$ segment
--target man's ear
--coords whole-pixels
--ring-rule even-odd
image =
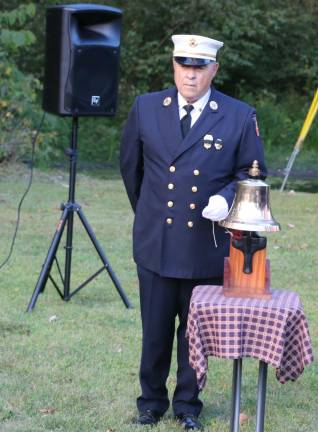
[[[214,66],[214,70],[212,79],[214,79],[214,78],[216,75],[218,71],[219,67],[219,63],[215,63]]]

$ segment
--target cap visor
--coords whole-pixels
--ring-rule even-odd
[[[200,58],[186,57],[182,57],[176,56],[178,57],[174,57],[175,61],[180,64],[187,66],[203,66],[214,62],[213,60],[209,59]]]

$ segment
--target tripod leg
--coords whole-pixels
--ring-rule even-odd
[[[72,248],[73,230],[73,217],[74,215],[72,207],[68,216],[67,225],[66,239],[66,243],[65,250],[66,248],[65,263],[65,267],[64,290],[64,300],[69,300],[70,289],[71,271],[72,252],[73,246]]]
[[[69,208],[64,208],[63,212],[52,241],[45,260],[39,277],[27,309],[27,312],[31,312],[35,305],[39,294],[44,291],[45,286],[49,275],[54,258],[55,258],[57,249],[65,227],[66,222],[68,218],[69,212]]]
[[[104,264],[106,269],[116,288],[122,300],[127,308],[131,308],[132,306],[127,297],[120,284],[120,283],[112,269],[107,259],[105,254],[96,237],[84,214],[80,208],[78,208],[77,212],[80,219],[98,254]]]

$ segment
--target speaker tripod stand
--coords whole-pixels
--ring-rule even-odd
[[[70,160],[69,191],[69,197],[68,202],[61,205],[62,214],[45,260],[39,277],[27,309],[28,313],[32,311],[40,294],[44,291],[48,279],[50,279],[62,300],[67,301],[83,288],[103,271],[107,271],[121,298],[127,308],[132,307],[108,261],[106,256],[84,214],[79,204],[75,202],[75,188],[77,155],[77,140],[78,120],[78,116],[73,116],[71,142],[71,147],[67,150]],[[72,292],[70,288],[73,241],[73,229],[74,213],[77,214],[86,232],[97,252],[103,264],[103,266],[76,288]],[[67,227],[66,236],[64,277],[59,264],[56,255],[65,227]],[[51,273],[51,269],[54,262],[56,263],[58,271],[63,287],[61,290]]]

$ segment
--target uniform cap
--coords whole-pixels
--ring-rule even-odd
[[[174,45],[173,58],[179,63],[184,65],[195,66],[199,66],[208,64],[212,62],[216,62],[216,56],[219,49],[224,45],[223,42],[218,41],[213,39],[201,36],[195,35],[173,35],[172,38]]]

